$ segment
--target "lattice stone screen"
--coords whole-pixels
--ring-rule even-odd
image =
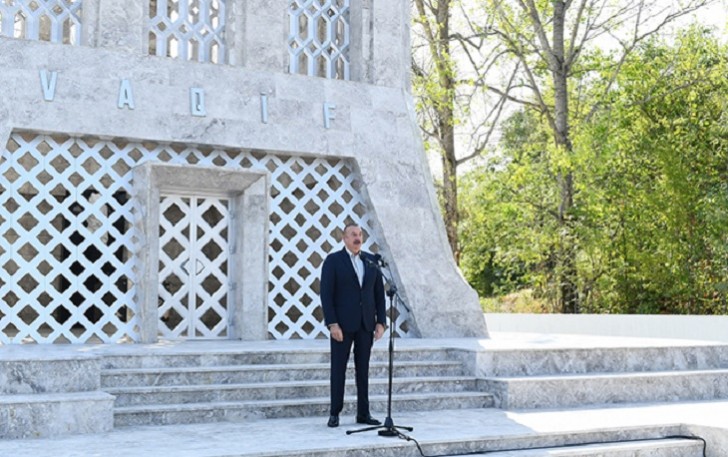
[[[358,188],[361,181],[346,160],[284,156],[244,150],[225,150],[174,144],[145,143],[17,132],[12,134],[0,161],[0,343],[16,343],[26,340],[41,342],[114,342],[124,339],[138,340],[135,254],[139,236],[135,233],[131,167],[146,161],[264,170],[270,171],[271,183],[269,250],[269,333],[275,339],[314,338],[326,336],[318,295],[318,280],[321,264],[326,254],[341,247],[339,232],[351,216],[370,234],[372,225]],[[395,328],[400,335],[408,334],[407,315],[397,315]],[[376,249],[375,241],[368,237],[365,249]],[[206,222],[209,229],[214,218]]]
[[[0,35],[15,38],[37,40],[76,45],[80,44],[81,32],[81,18],[82,0],[0,0]]]
[[[324,77],[331,79],[349,80],[349,47],[350,43],[349,0],[291,0],[289,6],[289,30],[288,45],[290,61],[289,66],[290,73]]]
[[[160,204],[159,303],[158,313],[159,319],[158,327],[162,336],[172,338],[219,338],[228,336],[228,268],[230,199],[226,198],[205,197],[182,195],[162,195]]]
[[[148,50],[150,55],[171,57],[200,62],[224,63],[225,57],[225,43],[224,39],[225,23],[225,0],[149,0],[148,38]]]

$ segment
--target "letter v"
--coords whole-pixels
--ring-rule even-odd
[[[55,96],[57,81],[58,71],[51,71],[49,79],[49,72],[44,69],[40,71],[41,89],[42,87],[43,95],[45,101],[53,101]]]

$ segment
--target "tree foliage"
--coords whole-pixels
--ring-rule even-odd
[[[594,312],[709,313],[725,312],[728,264],[728,86],[726,82],[728,49],[707,31],[693,26],[670,44],[653,37],[636,45],[630,54],[584,53],[580,63],[585,70],[572,111],[582,113],[571,126],[571,150],[567,152],[552,142],[553,126],[547,117],[534,110],[520,110],[503,123],[502,160],[471,172],[463,180],[461,195],[463,255],[461,265],[466,276],[482,295],[498,294],[529,287],[553,308],[558,308],[564,270],[560,251],[567,238],[573,257],[573,281],[580,299],[581,310]],[[554,185],[566,169],[572,177],[573,190],[568,231],[560,224],[557,212],[563,197],[560,186]]]
[[[623,64],[637,46],[678,18],[714,0],[688,0],[671,6],[657,0],[641,0],[637,2],[606,0],[481,0],[483,8],[491,22],[481,28],[482,32],[496,37],[505,51],[512,56],[521,68],[523,96],[513,99],[534,112],[546,123],[553,143],[546,148],[551,181],[558,187],[559,196],[551,210],[558,226],[558,237],[554,239],[550,255],[559,290],[558,298],[562,312],[580,312],[583,299],[579,292],[578,278],[579,226],[580,204],[576,199],[578,183],[575,174],[577,156],[574,145],[574,137],[581,123],[587,122],[599,110],[613,83],[619,76]],[[596,42],[605,36],[611,36],[617,45],[616,60],[608,62],[595,58],[600,53]],[[601,87],[591,84],[596,72],[607,77]]]

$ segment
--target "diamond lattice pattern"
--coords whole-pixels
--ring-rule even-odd
[[[229,199],[221,198],[169,195],[164,195],[160,202],[160,284],[159,291],[158,326],[161,336],[172,339],[185,338],[219,338],[227,336],[228,324],[227,305],[228,283],[228,245]]]
[[[81,32],[82,0],[0,0],[0,35],[15,38],[37,40],[76,45],[80,44]]]
[[[148,36],[148,50],[150,55],[170,57],[199,62],[224,63],[225,57],[225,42],[223,37],[225,29],[225,0],[149,0]]]
[[[289,67],[290,73],[324,77],[331,79],[349,80],[349,49],[350,41],[349,0],[291,0],[289,4],[289,27],[288,46],[290,62]]]
[[[272,338],[283,339],[327,337],[317,291],[321,264],[327,253],[340,248],[341,227],[353,219],[369,234],[372,226],[361,192],[361,179],[346,160],[274,155],[255,151],[214,149],[182,145],[98,139],[13,132],[0,161],[0,343],[18,343],[23,341],[84,343],[93,341],[114,342],[124,339],[137,340],[139,327],[136,291],[137,261],[134,253],[140,240],[135,228],[131,175],[131,168],[146,161],[264,170],[271,174],[269,258],[268,330]],[[209,281],[200,286],[194,299],[217,303],[210,308],[192,307],[206,325],[194,329],[221,337],[219,321],[225,321],[225,289],[216,284],[227,270],[225,255],[227,233],[223,228],[227,203],[214,199],[186,203],[174,198],[163,204],[176,202],[176,214],[166,214],[174,220],[196,214],[202,253],[216,274],[199,273]],[[165,317],[165,310],[160,310],[160,320],[184,320],[191,307],[178,306]],[[407,314],[396,315],[396,332],[404,337],[409,333]],[[376,242],[368,236],[364,249],[377,251]],[[176,236],[177,244],[189,243],[188,239]],[[187,262],[186,271],[200,268]],[[164,237],[169,227],[161,227],[160,235]],[[169,249],[183,249],[173,243]],[[181,270],[175,270],[181,284]]]

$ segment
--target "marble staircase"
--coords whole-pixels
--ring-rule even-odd
[[[393,416],[397,423],[412,425],[426,455],[449,456],[486,452],[489,457],[604,456],[701,457],[702,442],[675,437],[696,432],[678,420],[662,421],[659,415],[639,426],[630,425],[629,413],[622,418],[622,408],[727,399],[728,345],[694,342],[596,341],[588,345],[563,337],[513,337],[515,339],[398,340],[393,373]],[[147,434],[162,437],[183,426],[186,433],[210,436],[210,430],[239,427],[239,433],[266,436],[270,428],[294,422],[290,433],[295,435],[302,426],[323,440],[339,437],[328,446],[305,441],[291,443],[291,450],[274,454],[281,456],[335,457],[337,454],[352,457],[377,455],[422,456],[413,443],[376,437],[376,431],[341,440],[348,428],[357,428],[353,416],[355,403],[353,366],[348,374],[346,409],[340,430],[324,426],[328,414],[328,376],[329,376],[327,341],[161,342],[153,345],[108,345],[58,348],[34,346],[0,350],[0,445],[2,440],[88,434],[90,440],[100,432],[126,442],[128,435]],[[383,419],[387,408],[388,355],[385,347],[375,347],[370,370],[372,414]],[[513,418],[563,414],[563,417],[579,417],[572,425],[546,420],[541,427],[530,428]],[[592,411],[612,411],[609,427],[582,425]],[[259,452],[241,442],[237,451],[218,454],[256,457],[273,455],[261,444]],[[713,436],[709,448],[726,447],[721,438]],[[362,435],[373,434],[371,446],[361,447]],[[70,419],[86,422],[68,425]]]
[[[480,351],[456,347],[405,348],[396,350],[393,378],[393,411],[433,411],[448,409],[494,407],[505,409],[568,408],[615,404],[728,399],[728,346],[717,344],[685,344],[654,346],[522,349],[516,348]],[[210,422],[264,418],[315,416],[325,417],[328,413],[328,350],[319,350],[214,352],[206,351],[160,355],[137,353],[130,355],[105,355],[101,374],[101,390],[115,396],[114,421],[116,426]],[[388,362],[386,350],[374,350],[370,372],[370,394],[373,412],[386,412],[388,384]],[[355,397],[354,374],[351,366],[347,378],[346,414],[351,413]]]
[[[319,350],[290,352],[281,350],[264,353],[253,351],[212,353],[208,351],[161,356],[140,354],[133,356],[106,356],[101,373],[102,390],[116,397],[114,405],[114,426],[185,424],[221,421],[236,421],[254,418],[272,418],[318,416],[324,418],[328,415],[329,399],[329,373],[328,352]],[[478,379],[466,372],[462,362],[450,356],[449,351],[440,349],[398,351],[393,377],[393,411],[411,411],[493,407],[493,396],[480,390]],[[373,353],[370,371],[370,400],[372,412],[380,416],[387,410],[388,388],[388,353],[379,349]],[[356,396],[353,367],[350,361],[344,414],[352,413]]]
[[[534,351],[503,351],[487,354],[488,374],[482,377],[483,389],[496,395],[496,407],[505,409],[566,408],[613,404],[715,400],[728,398],[728,347],[720,344],[683,344],[670,347],[611,347],[582,349],[576,348]]]

